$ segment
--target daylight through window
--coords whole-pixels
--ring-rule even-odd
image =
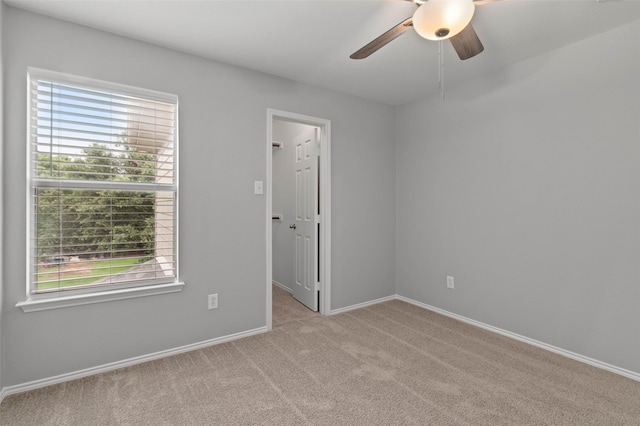
[[[87,291],[174,282],[177,276],[176,242],[177,238],[177,197],[176,148],[177,96],[39,70],[29,70],[30,135],[30,213],[29,242],[31,275],[30,294],[66,291]]]

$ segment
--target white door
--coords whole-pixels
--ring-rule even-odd
[[[295,150],[295,222],[291,226],[295,232],[295,263],[293,296],[313,311],[318,311],[318,249],[317,245],[318,229],[318,173],[318,135],[319,129],[313,128],[294,140]]]

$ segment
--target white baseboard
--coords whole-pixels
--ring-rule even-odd
[[[289,293],[293,293],[293,290],[289,288],[283,284],[280,283],[274,280],[272,280],[272,283],[283,290]]]
[[[346,312],[357,309],[389,301],[397,299],[397,294],[389,296],[361,303],[333,310],[330,311],[329,315],[333,315]]]
[[[203,348],[266,332],[266,327],[258,328],[187,345],[127,359],[60,375],[48,378],[33,381],[17,385],[10,386],[0,389],[0,404],[6,396],[60,383],[114,370],[146,362]]]
[[[617,374],[640,382],[640,373],[632,371],[613,365],[582,355],[536,340],[471,319],[403,296],[397,295],[397,299],[428,310],[438,313],[481,328],[537,347],[566,357]]]
[[[6,396],[31,390],[51,385],[142,363],[207,347],[258,334],[267,332],[266,326],[196,343],[111,363],[100,366],[85,369],[48,378],[6,387],[0,389],[0,404]],[[337,309],[331,311],[329,315],[333,315],[393,300],[399,300],[458,320],[481,328],[537,347],[566,357],[640,382],[640,373],[632,371],[585,356],[496,327],[402,296],[397,294]],[[274,285],[283,286],[274,281]]]

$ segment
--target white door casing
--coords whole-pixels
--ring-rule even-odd
[[[318,237],[318,151],[318,133],[319,129],[312,128],[294,140],[295,154],[294,180],[295,184],[295,220],[292,226],[295,236],[295,260],[293,296],[313,311],[318,311],[318,289],[317,285],[318,269],[317,241]]]

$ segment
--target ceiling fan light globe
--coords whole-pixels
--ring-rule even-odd
[[[475,10],[475,6],[472,0],[430,0],[417,8],[412,18],[414,28],[421,37],[431,40],[442,40],[450,38],[461,32],[470,22],[473,16]]]

